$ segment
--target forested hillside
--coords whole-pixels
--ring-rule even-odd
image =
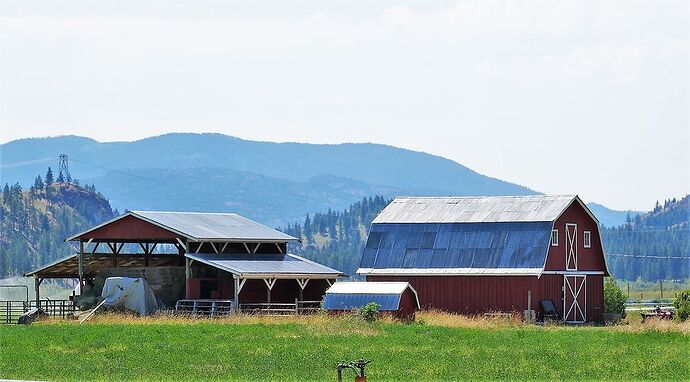
[[[617,279],[633,280],[686,279],[690,276],[690,197],[686,196],[680,200],[673,199],[667,200],[662,204],[658,202],[652,211],[643,215],[639,215],[634,218],[628,217],[626,224],[613,228],[606,228],[602,230],[604,243],[607,251],[609,269]]]
[[[307,215],[303,223],[289,225],[283,230],[287,233],[302,240],[302,244],[296,243],[290,246],[291,251],[339,270],[351,276],[355,276],[355,272],[358,268],[370,224],[376,216],[390,201],[381,196],[376,196],[362,199],[343,211],[335,211],[329,210],[325,213],[317,213],[312,216]]]
[[[11,186],[7,184],[3,187],[0,202],[0,277],[15,276],[70,254],[73,250],[68,243],[63,242],[65,238],[77,232],[116,216],[117,212],[113,211],[108,201],[91,186],[81,186],[69,183],[59,173],[56,179],[50,169],[45,177],[37,176],[33,184],[27,192],[18,184]]]

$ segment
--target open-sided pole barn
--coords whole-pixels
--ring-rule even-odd
[[[578,196],[559,196],[537,195],[508,197],[401,197],[394,200],[373,221],[358,272],[369,281],[407,281],[418,291],[421,306],[466,314],[478,314],[490,312],[521,312],[528,309],[540,312],[540,300],[553,300],[562,319],[568,323],[599,322],[603,320],[603,277],[608,275],[597,219]]]
[[[218,299],[233,300],[238,307],[240,303],[290,302],[307,299],[320,300],[327,289],[343,273],[312,261],[287,253],[287,244],[298,239],[238,215],[227,213],[211,213],[132,211],[66,239],[77,244],[79,253],[25,274],[35,278],[37,285],[45,278],[78,278],[82,292],[97,276],[145,276],[166,304],[170,305],[181,299]]]

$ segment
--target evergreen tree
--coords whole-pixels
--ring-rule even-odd
[[[43,179],[42,179],[41,175],[39,175],[35,178],[34,187],[37,191],[42,191],[44,187]]]
[[[62,171],[60,171],[58,176],[56,180],[59,183],[63,183],[65,181]]]
[[[50,186],[52,185],[54,181],[52,169],[49,166],[45,177],[45,185],[49,187]]]

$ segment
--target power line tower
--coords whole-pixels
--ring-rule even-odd
[[[60,154],[59,157],[59,173],[61,173],[68,184],[71,183],[72,177],[71,179],[71,175],[69,171],[69,159],[68,155],[64,154]]]

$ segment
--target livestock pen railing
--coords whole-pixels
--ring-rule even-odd
[[[175,313],[180,314],[205,315],[212,316],[216,316],[234,313],[235,309],[235,305],[233,300],[222,300],[201,299],[197,300],[178,300],[175,307]]]
[[[321,301],[303,301],[295,300],[295,303],[247,303],[238,305],[241,312],[253,314],[276,315],[289,315],[312,314],[320,311]]]
[[[29,301],[29,309],[37,307],[41,308],[45,313],[52,317],[59,317],[64,319],[74,314],[76,308],[74,302],[70,300],[59,299],[55,300],[51,299],[44,300],[39,300],[38,305],[35,300]]]
[[[47,314],[52,317],[67,318],[71,316],[75,311],[75,307],[73,302],[69,300],[40,300],[38,304],[34,301],[12,300],[0,300],[0,324],[16,324],[20,316],[33,308],[39,307]]]

